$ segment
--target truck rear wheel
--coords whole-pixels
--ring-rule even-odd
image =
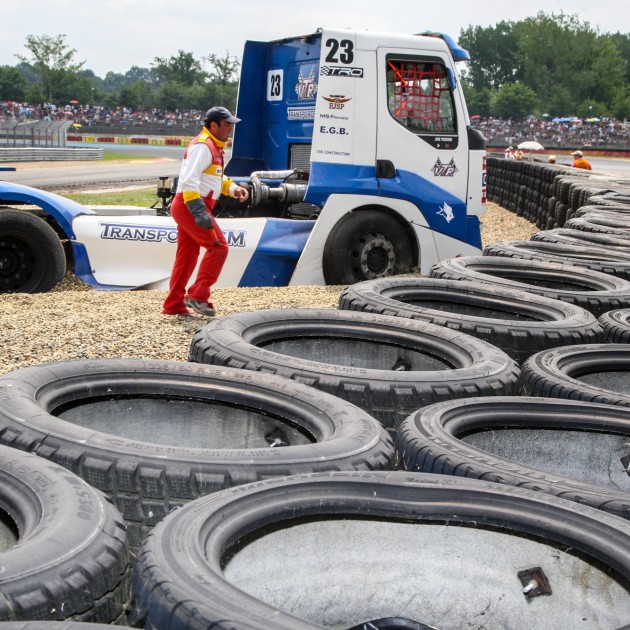
[[[397,220],[385,213],[377,210],[360,210],[350,214],[334,228],[325,245],[322,264],[325,281],[330,285],[344,285],[399,274],[409,273],[414,265],[411,242],[403,227]]]
[[[0,293],[32,293],[47,292],[62,280],[66,271],[66,260],[62,244],[54,230],[43,220],[26,212],[3,209],[0,212]]]

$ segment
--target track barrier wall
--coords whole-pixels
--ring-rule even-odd
[[[487,159],[487,199],[524,218],[543,230],[563,227],[579,208],[585,205],[630,205],[630,178],[607,176],[586,171],[531,161],[518,161],[489,155]]]

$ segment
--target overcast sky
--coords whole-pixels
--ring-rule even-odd
[[[227,52],[240,59],[244,42],[249,39],[265,41],[309,33],[320,27],[348,27],[410,34],[430,30],[446,32],[457,39],[460,31],[471,25],[489,27],[503,20],[518,21],[535,15],[540,11],[575,15],[601,32],[630,32],[630,2],[626,0],[548,0],[523,2],[487,0],[446,0],[429,2],[422,0],[277,0],[265,3],[258,0],[229,0],[225,2],[206,0],[11,0],[2,3],[0,11],[0,65],[14,66],[19,62],[15,54],[29,55],[25,45],[27,35],[66,35],[65,42],[77,51],[75,61],[85,61],[84,67],[103,77],[109,70],[123,74],[133,66],[149,67],[156,57],[169,58],[180,51],[191,52],[198,61],[212,53],[222,56]]]

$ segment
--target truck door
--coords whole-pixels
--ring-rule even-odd
[[[386,196],[405,196],[419,207],[431,229],[461,240],[466,240],[466,207],[469,161],[467,130],[467,116],[463,109],[461,100],[453,91],[461,88],[458,84],[447,51],[430,50],[425,53],[418,50],[380,46],[377,51],[378,96],[377,113],[377,175],[380,194]]]

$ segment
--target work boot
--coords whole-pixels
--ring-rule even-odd
[[[210,303],[197,300],[187,296],[184,300],[184,304],[189,308],[202,315],[213,317],[215,316],[215,311],[213,305]]]

